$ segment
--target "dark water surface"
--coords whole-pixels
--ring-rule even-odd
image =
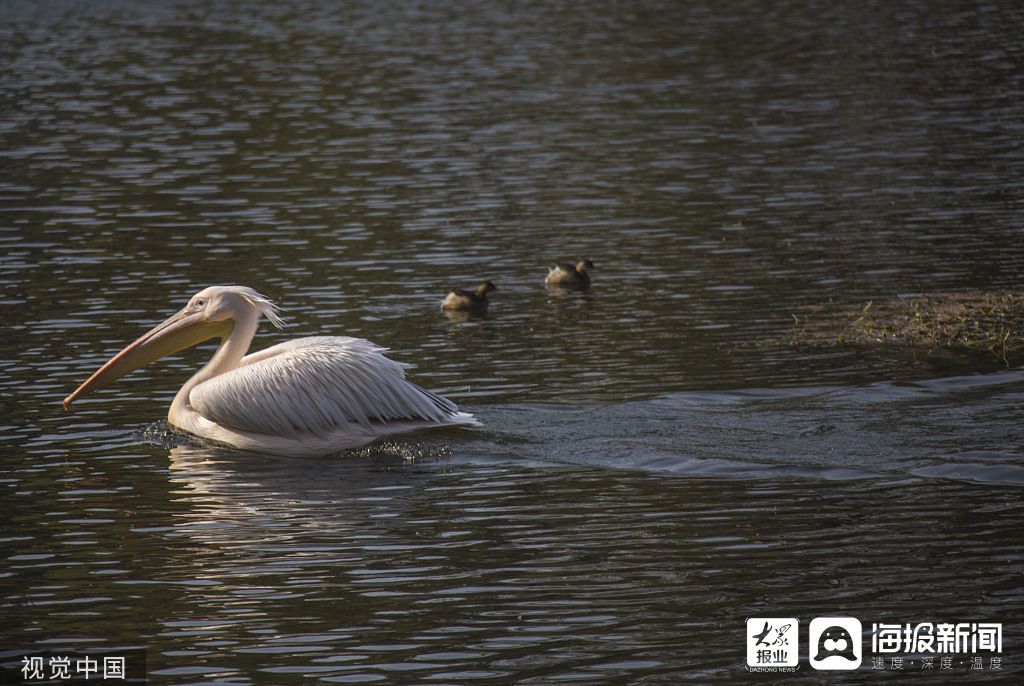
[[[997,622],[1003,625],[1002,670],[957,664],[945,673],[861,667],[857,682],[1019,682],[1024,664],[1024,372],[982,355],[780,344],[799,314],[818,305],[852,306],[925,292],[1019,289],[1024,268],[1024,13],[1016,3],[690,3],[310,2],[8,2],[0,4],[0,301],[4,310],[0,500],[0,659],[15,668],[25,654],[97,655],[142,648],[153,684],[774,682],[779,676],[746,672],[746,617],[856,616],[863,622]],[[163,419],[174,392],[213,350],[209,344],[138,372],[63,413],[59,401],[113,353],[211,283],[246,283],[278,301],[289,323],[282,332],[263,326],[257,347],[312,333],[364,336],[390,348],[418,383],[446,394],[482,419],[484,428],[398,437],[336,459],[294,460],[203,448],[171,433]],[[499,285],[486,318],[448,319],[437,307],[445,291],[487,279]],[[546,264],[586,257],[597,263],[589,292],[545,291]],[[809,668],[804,645],[797,680],[851,681]]]

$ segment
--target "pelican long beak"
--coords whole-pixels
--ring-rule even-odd
[[[161,358],[215,337],[225,338],[234,327],[233,320],[209,321],[204,318],[203,312],[193,312],[182,310],[148,332],[113,357],[62,402],[65,409],[78,398],[103,388],[130,372],[145,366]]]

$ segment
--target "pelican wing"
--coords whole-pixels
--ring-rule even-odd
[[[366,340],[346,337],[310,337],[287,342],[246,356],[239,367],[201,383],[192,390],[189,401],[199,414],[212,421],[238,430],[293,437],[302,433],[324,436],[333,430],[351,423],[365,425],[392,420],[419,420],[445,423],[458,413],[453,403],[405,380],[403,365],[384,356],[384,349]]]

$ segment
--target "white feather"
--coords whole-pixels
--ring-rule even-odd
[[[346,337],[311,337],[286,342],[244,357],[237,368],[204,381],[192,389],[189,400],[193,408],[206,419],[235,430],[287,436],[306,434],[324,437],[340,426],[356,423],[368,428],[373,424],[402,420],[447,423],[460,414],[452,403],[406,380],[402,365],[384,356],[384,349],[365,340]]]

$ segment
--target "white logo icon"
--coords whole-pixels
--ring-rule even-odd
[[[808,652],[810,665],[817,670],[855,670],[862,664],[862,626],[858,619],[850,617],[817,617],[810,622],[808,633]]]
[[[746,619],[747,647],[747,666],[758,668],[791,667],[798,665],[798,620],[794,618],[767,618],[762,617]]]

